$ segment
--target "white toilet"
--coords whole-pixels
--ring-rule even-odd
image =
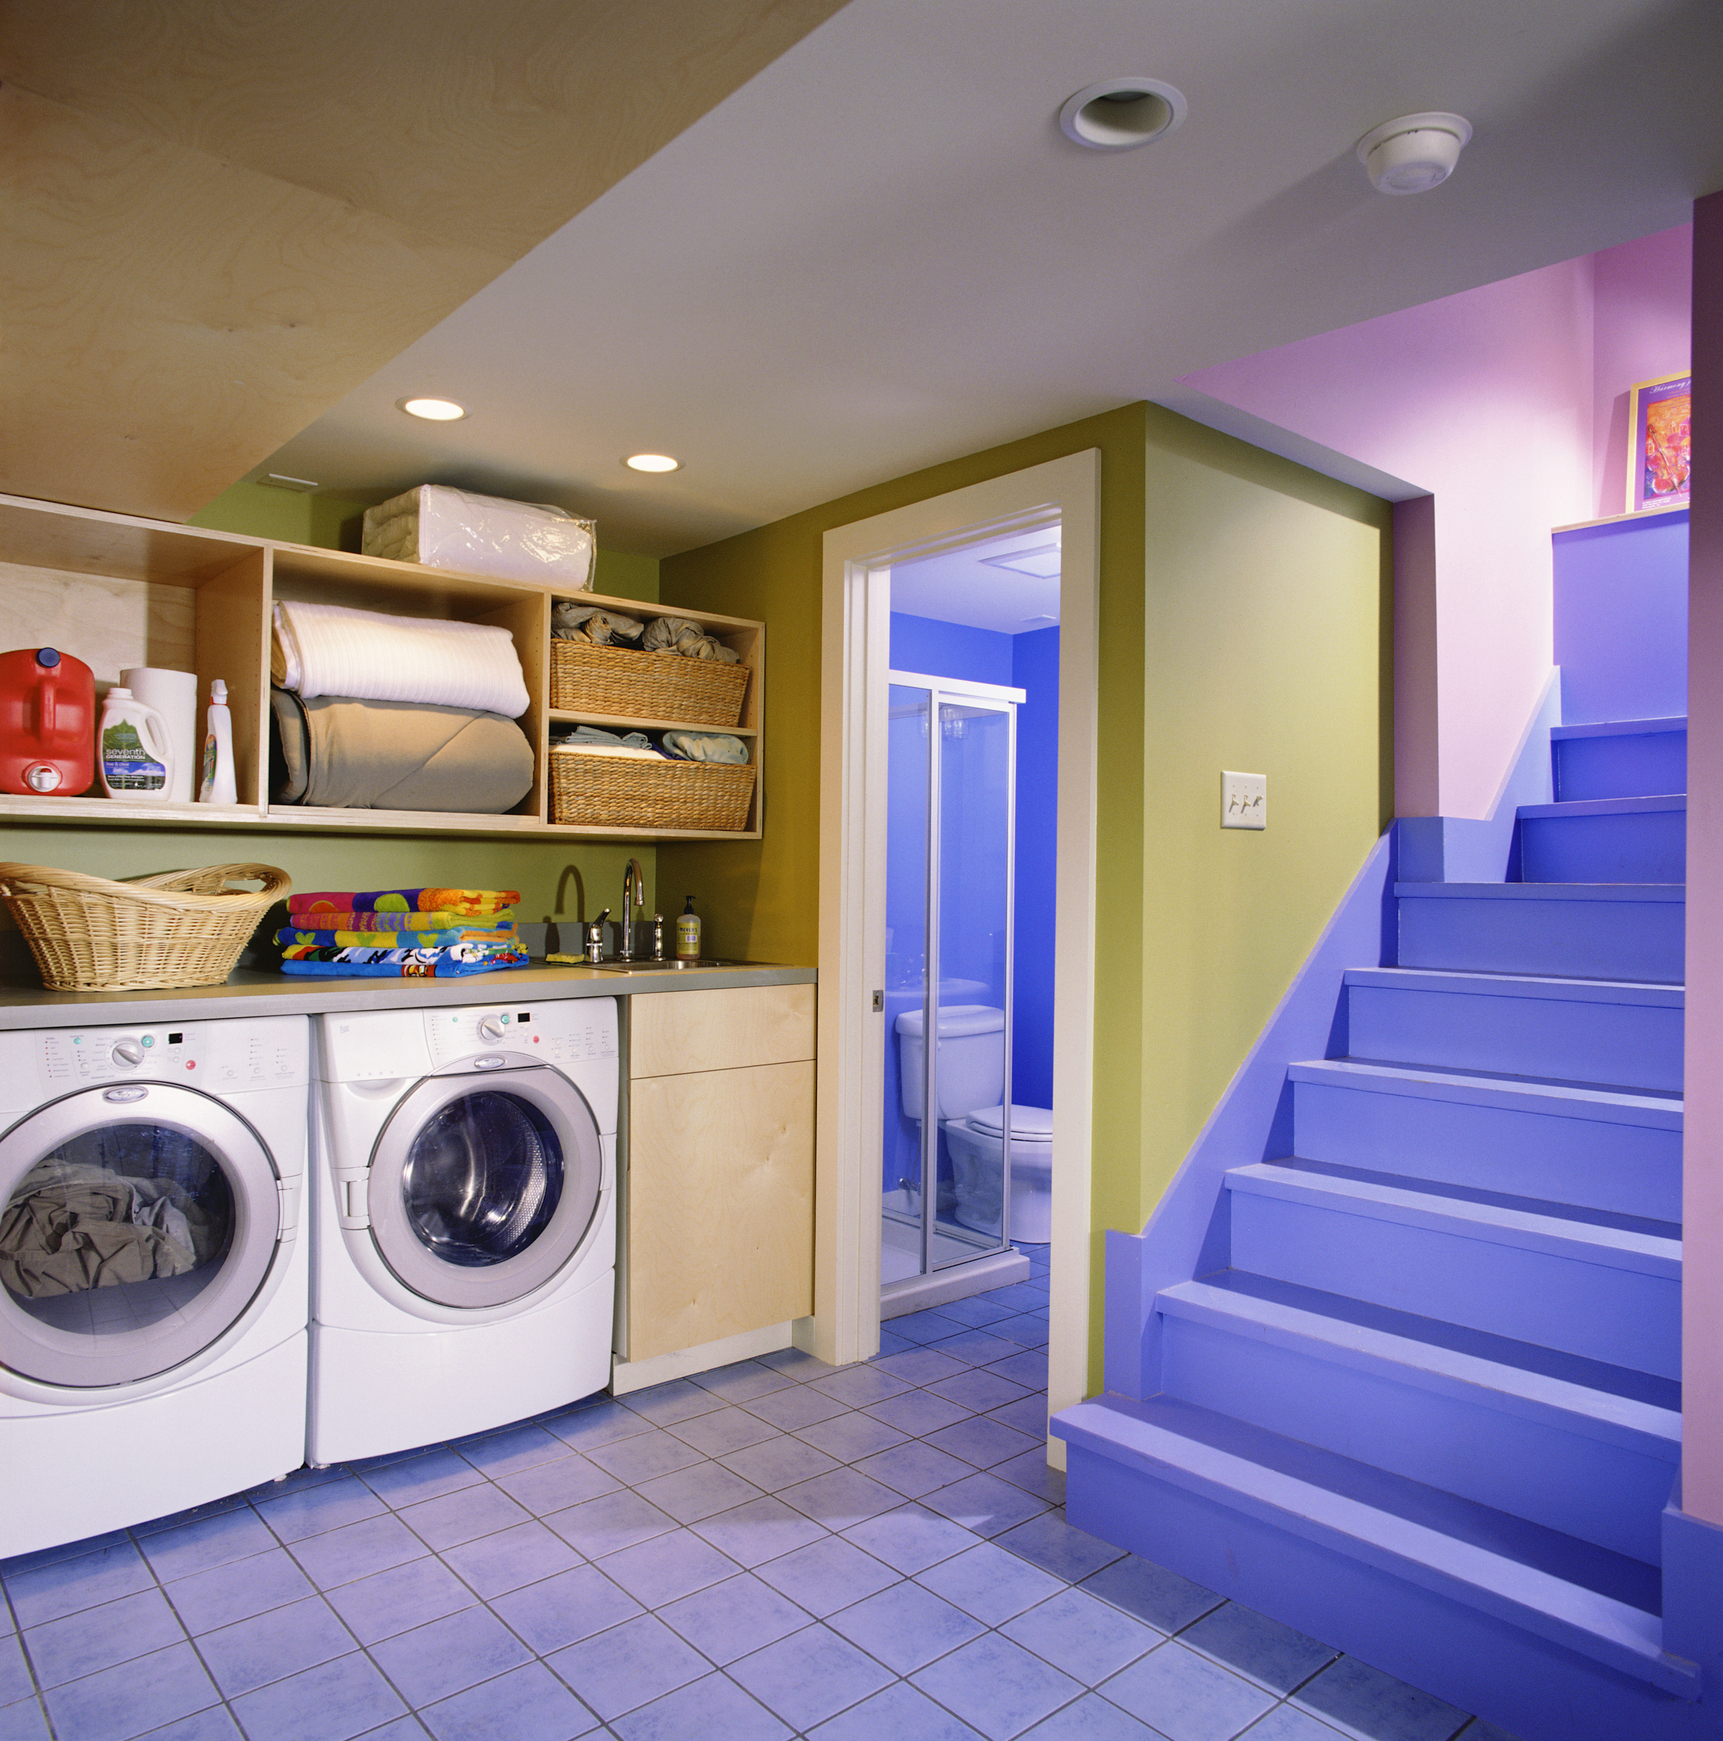
[[[939,1013],[938,1114],[952,1156],[957,1220],[966,1226],[997,1236],[1000,1230],[1004,1137],[1004,1015],[999,1009],[987,1005],[957,1004],[942,1006]],[[1051,1238],[1051,1110],[1013,1105],[1010,1115],[1012,1179],[1010,1233],[1013,1242],[1044,1244]],[[895,1024],[899,1042],[901,1095],[904,1114],[919,1122],[924,1110],[924,1011],[917,1009],[900,1013]]]

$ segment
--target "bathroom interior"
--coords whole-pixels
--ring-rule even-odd
[[[1047,1248],[1050,1237],[1060,532],[1056,523],[893,566],[891,584],[881,1255],[882,1314],[891,1318],[1011,1280],[1012,1247]]]

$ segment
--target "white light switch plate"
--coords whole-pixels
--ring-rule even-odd
[[[1267,826],[1266,776],[1262,775],[1223,770],[1221,827],[1260,830]]]

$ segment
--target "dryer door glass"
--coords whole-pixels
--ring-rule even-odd
[[[147,1378],[194,1356],[220,1337],[249,1304],[269,1266],[279,1225],[279,1196],[272,1164],[253,1130],[218,1102],[176,1085],[76,1094],[26,1119],[0,1140],[0,1181],[6,1190],[0,1220],[0,1362],[26,1376],[59,1385],[96,1386]]]
[[[411,1145],[401,1180],[407,1218],[421,1242],[442,1261],[466,1267],[489,1266],[518,1256],[541,1235],[560,1201],[564,1180],[562,1147],[548,1118],[527,1099],[505,1092],[487,1090],[466,1095],[442,1107],[425,1125]]]
[[[582,1250],[598,1223],[603,1180],[603,1151],[596,1120],[576,1085],[551,1067],[526,1066],[479,1076],[465,1073],[426,1079],[405,1096],[386,1125],[373,1154],[366,1196],[373,1241],[392,1273],[415,1293],[440,1305],[480,1308],[512,1304],[554,1279]]]

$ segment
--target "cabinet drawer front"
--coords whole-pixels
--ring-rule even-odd
[[[630,1075],[634,1078],[668,1076],[813,1059],[815,986],[795,985],[680,991],[632,998],[630,1009]]]
[[[628,1176],[628,1358],[634,1362],[809,1315],[813,1309],[813,1063],[798,1062],[637,1081],[631,1086]]]

